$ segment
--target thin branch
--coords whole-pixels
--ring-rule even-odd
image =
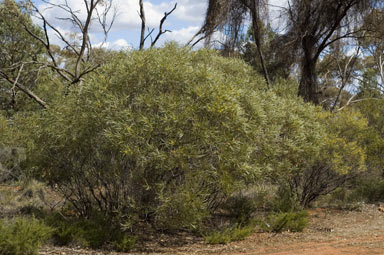
[[[346,107],[354,103],[356,103],[369,100],[375,100],[379,101],[383,99],[373,98],[366,98],[354,100],[352,102],[352,99],[357,95],[353,95],[344,106],[336,110],[335,112],[338,112],[342,110]]]
[[[28,96],[44,108],[47,108],[47,106],[46,102],[39,98],[39,97],[26,87],[15,80],[14,80],[7,75],[7,74],[0,70],[0,76],[1,76],[6,80],[12,84],[16,86]]]
[[[161,19],[159,27],[159,31],[156,37],[155,36],[155,40],[151,43],[151,47],[153,47],[156,43],[162,34],[166,33],[167,32],[173,32],[169,30],[164,30],[163,32],[163,24],[169,15],[176,9],[177,5],[177,3],[176,2],[172,10],[168,12],[166,12],[164,13],[164,17]]]
[[[17,84],[19,79],[24,66],[24,63],[22,63],[20,67],[16,78],[11,89],[12,97],[12,102],[14,102],[15,101],[16,93],[15,89],[16,85]]]
[[[345,87],[346,86],[349,79],[353,70],[352,69],[358,57],[360,50],[360,46],[358,46],[358,47],[355,54],[352,54],[349,58],[343,69],[342,69],[339,61],[337,60],[339,59],[335,59],[338,66],[339,71],[341,79],[341,85],[338,92],[337,96],[333,105],[331,108],[331,111],[334,111],[338,102],[340,99],[342,91]],[[348,71],[349,68],[349,73]]]
[[[102,46],[107,40],[108,35],[115,21],[117,14],[117,9],[118,8],[114,7],[111,21],[108,25],[107,19],[107,15],[112,7],[113,3],[113,1],[112,0],[106,3],[105,2],[105,6],[103,12],[102,11],[101,15],[96,7],[96,12],[99,23],[103,29],[104,37],[103,41],[100,47],[101,48]]]

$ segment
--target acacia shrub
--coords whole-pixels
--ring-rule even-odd
[[[319,150],[317,155],[313,155],[314,160],[300,171],[289,177],[289,180],[285,183],[289,183],[288,191],[290,191],[290,197],[295,197],[302,207],[307,207],[319,197],[330,193],[343,185],[347,182],[352,180],[367,170],[367,148],[369,147],[371,139],[370,131],[366,119],[360,114],[352,110],[347,110],[335,114],[328,112],[320,112],[317,117],[323,124],[326,129],[322,142],[319,146]]]
[[[56,99],[47,110],[34,115],[27,123],[32,139],[29,143],[29,163],[35,176],[47,181],[73,204],[79,214],[90,217],[96,210],[124,221],[125,228],[131,229],[141,222],[150,222],[155,228],[168,229],[195,229],[214,212],[216,208],[239,189],[244,189],[265,177],[274,181],[281,177],[298,171],[308,164],[317,153],[325,130],[315,116],[320,109],[293,98],[283,98],[270,91],[266,92],[262,77],[257,76],[252,69],[240,60],[222,58],[212,51],[202,50],[194,52],[168,44],[165,48],[120,54],[96,73],[92,74],[78,87],[73,89],[67,97]]]

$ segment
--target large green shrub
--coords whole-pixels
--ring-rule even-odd
[[[34,138],[29,143],[29,159],[35,175],[54,185],[75,207],[80,214],[90,216],[96,210],[126,220],[126,225],[133,227],[137,222],[146,221],[157,227],[172,229],[185,228],[194,229],[235,191],[257,181],[262,177],[273,181],[300,171],[311,162],[318,153],[325,130],[316,117],[322,110],[292,98],[283,98],[270,91],[264,92],[263,79],[253,73],[251,68],[239,60],[219,57],[215,52],[204,50],[193,52],[170,45],[162,49],[155,49],[118,55],[114,60],[92,75],[66,97],[56,101],[45,111],[26,122]]]

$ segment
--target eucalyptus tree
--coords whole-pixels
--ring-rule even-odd
[[[237,47],[241,37],[241,32],[245,22],[247,21],[247,17],[251,17],[252,31],[253,36],[257,49],[258,57],[259,57],[265,80],[268,86],[270,86],[270,80],[267,68],[266,68],[264,56],[262,48],[261,35],[260,21],[267,8],[267,0],[209,0],[204,23],[202,27],[187,44],[197,45],[195,44],[204,39],[209,43],[215,30],[220,30],[224,32],[226,36],[226,41],[223,46],[232,52]]]
[[[374,6],[378,0],[287,0],[288,7],[284,8],[283,15],[286,22],[285,27],[280,29],[282,43],[275,51],[290,51],[289,57],[298,56],[299,60],[300,82],[298,95],[304,98],[305,101],[319,104],[319,89],[316,68],[318,62],[325,50],[334,43],[340,40],[345,39],[355,38],[363,34],[361,29],[357,29],[363,18]],[[227,31],[226,35],[227,41],[231,47],[235,47],[240,38],[239,34],[241,28],[249,16],[251,18],[252,30],[265,79],[269,84],[269,77],[262,48],[260,33],[260,22],[267,9],[268,1],[256,0],[209,0],[208,6],[203,26],[199,31],[192,39],[190,43],[200,36],[193,45],[203,39],[211,38],[214,32],[218,30]]]
[[[361,0],[293,0],[288,1],[287,16],[288,20],[287,35],[292,38],[292,43],[297,50],[298,48],[300,55],[300,67],[301,75],[298,95],[304,98],[305,101],[319,104],[319,92],[316,68],[318,62],[325,49],[341,39],[354,38],[361,36],[362,30],[356,29],[364,16],[373,6],[373,1]]]

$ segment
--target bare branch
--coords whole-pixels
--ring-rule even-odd
[[[344,106],[336,110],[335,112],[339,112],[348,106],[354,103],[363,102],[361,101],[375,100],[379,101],[383,99],[373,98],[361,98],[363,99],[351,100],[357,95],[353,95]]]
[[[360,45],[356,50],[356,52],[350,56],[347,62],[344,66],[344,68],[341,67],[340,62],[336,57],[335,61],[337,62],[338,68],[340,75],[341,81],[341,85],[340,87],[334,103],[332,107],[331,106],[331,111],[334,111],[339,100],[340,100],[341,94],[348,82],[348,81],[352,75],[353,67],[358,57],[360,50]]]
[[[140,41],[139,50],[143,50],[144,48],[144,44],[146,40],[149,36],[152,38],[151,34],[153,33],[154,29],[150,29],[152,30],[145,36],[146,22],[145,11],[144,9],[143,0],[139,0],[140,10],[138,13],[142,22],[141,24],[141,28]],[[163,17],[160,21],[159,27],[159,31],[157,35],[154,40],[151,40],[151,48],[154,47],[157,42],[162,35],[168,32],[173,32],[169,30],[163,30],[163,25],[167,18],[176,8],[177,7],[177,3],[176,2],[174,6],[169,12],[165,12]]]
[[[81,11],[75,10],[69,5],[67,0],[59,4],[52,3],[47,0],[41,0],[45,3],[49,5],[49,8],[58,8],[66,12],[70,17],[59,17],[58,19],[71,22],[74,27],[80,30],[81,34],[80,46],[68,40],[65,35],[58,30],[58,28],[51,24],[34,4],[30,1],[31,5],[38,17],[43,22],[44,40],[35,34],[25,26],[28,33],[33,37],[43,44],[47,51],[52,64],[37,63],[37,64],[48,66],[54,70],[63,78],[68,82],[68,87],[81,81],[81,78],[85,75],[97,69],[99,65],[92,66],[84,69],[82,64],[88,61],[91,55],[92,47],[89,36],[89,31],[93,20],[97,19],[102,27],[104,34],[104,38],[103,43],[107,40],[107,36],[115,20],[117,13],[116,8],[112,16],[112,19],[108,25],[107,18],[108,14],[112,8],[112,0],[107,1],[99,0],[83,0],[86,11],[86,16],[83,22],[79,15]],[[76,55],[75,63],[73,69],[67,69],[60,67],[55,55],[52,51],[48,34],[48,29],[52,29],[63,43],[67,46],[64,47]],[[100,4],[104,6],[103,10],[99,12],[97,8]],[[93,18],[94,14],[96,14],[97,18]]]
[[[105,6],[102,13],[101,14],[97,8],[96,7],[96,12],[99,23],[103,29],[104,37],[103,41],[100,47],[104,44],[107,40],[108,35],[115,21],[117,14],[117,8],[115,7],[113,8],[113,12],[111,21],[108,25],[107,18],[107,16],[111,9],[113,4],[113,2],[112,0],[110,1],[105,3]]]
[[[12,102],[14,102],[15,101],[16,93],[15,89],[16,85],[17,84],[19,79],[24,66],[24,63],[22,63],[20,67],[16,78],[11,89]]]
[[[173,9],[168,12],[166,12],[164,13],[164,17],[161,19],[159,27],[159,31],[154,41],[151,43],[151,47],[153,47],[161,36],[162,35],[167,32],[172,32],[169,30],[164,30],[163,32],[163,24],[169,15],[176,9],[177,5],[177,3],[176,2],[173,8]]]
[[[0,70],[0,76],[12,84],[16,86],[28,96],[44,108],[47,108],[47,106],[46,102],[40,99],[39,97],[26,87],[18,82],[17,80],[14,80],[7,75],[7,74]]]

